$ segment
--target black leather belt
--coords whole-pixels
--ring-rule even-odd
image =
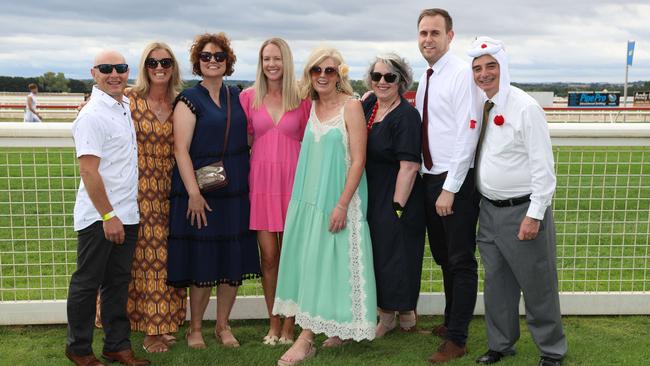
[[[486,198],[488,197],[483,196],[483,199],[487,200],[489,202],[493,205],[497,207],[511,207],[526,203],[530,201],[530,194],[523,196],[505,200],[493,200]]]

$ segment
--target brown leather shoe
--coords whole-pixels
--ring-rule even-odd
[[[438,351],[428,358],[428,361],[433,364],[445,363],[457,358],[460,358],[468,353],[466,346],[460,346],[449,340],[445,340],[438,349]]]
[[[432,334],[439,337],[440,338],[445,339],[447,335],[448,328],[443,324],[439,324],[439,325],[434,326],[432,330]]]
[[[123,365],[134,366],[145,366],[150,364],[150,360],[136,358],[132,349],[127,349],[117,352],[103,352],[101,356],[110,362],[118,362]]]
[[[70,360],[77,366],[106,366],[102,363],[95,357],[95,355],[91,353],[90,355],[80,356],[72,354],[66,346],[65,353],[66,357]]]

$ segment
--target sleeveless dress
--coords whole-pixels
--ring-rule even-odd
[[[29,109],[27,105],[26,106],[24,116],[24,122],[41,122],[40,118]],[[37,101],[36,97],[33,93],[29,92],[28,97],[31,97],[32,101],[32,106],[34,110],[37,110]]]
[[[252,87],[243,91],[240,95],[240,100],[248,121],[248,133],[253,136],[254,141],[252,146],[249,177],[251,210],[250,223],[250,230],[263,230],[273,232],[283,232],[286,214],[291,194],[301,142],[309,115],[309,110],[311,103],[307,100],[303,100],[296,109],[285,112],[276,124],[264,105],[254,109],[255,92]]]
[[[236,286],[241,285],[243,279],[260,277],[260,268],[257,244],[254,233],[249,230],[249,218],[250,214],[248,194],[249,150],[247,143],[246,118],[240,104],[238,89],[230,87],[229,91],[231,95],[231,123],[228,148],[223,159],[229,182],[225,188],[202,194],[212,211],[205,210],[208,225],[197,230],[196,223],[193,227],[185,216],[188,209],[188,194],[180,176],[177,166],[173,168],[170,198],[170,231],[168,241],[168,284],[177,287],[197,286],[208,287],[224,283]],[[220,91],[220,108],[215,104],[206,88],[198,84],[185,90],[177,97],[177,101],[186,104],[196,117],[196,122],[189,153],[194,170],[221,160],[226,126],[226,88],[223,84]]]
[[[129,296],[127,304],[127,310],[132,330],[141,331],[148,335],[157,335],[176,332],[186,317],[186,290],[167,286],[167,239],[169,231],[169,194],[171,186],[171,174],[174,164],[172,122],[171,115],[164,121],[159,121],[155,114],[150,110],[145,98],[128,89],[126,95],[129,99],[132,118],[135,126],[138,145],[138,157],[139,183],[138,200],[141,218],[131,273],[133,278],[129,285]]]
[[[288,316],[295,316],[297,324],[316,333],[324,333],[329,337],[336,336],[357,341],[374,338],[376,321],[376,298],[372,251],[368,225],[366,220],[367,200],[366,178],[363,174],[358,188],[349,204],[347,226],[335,235],[328,230],[330,216],[343,190],[351,162],[347,135],[342,108],[338,115],[326,122],[318,121],[313,104],[303,140],[293,189],[287,215],[273,313]]]

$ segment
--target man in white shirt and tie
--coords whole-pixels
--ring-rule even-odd
[[[515,354],[514,346],[520,335],[518,304],[523,291],[528,328],[541,354],[539,366],[559,366],[568,349],[562,326],[557,281],[555,229],[550,205],[556,182],[551,142],[544,111],[535,100],[522,90],[510,85],[508,62],[502,42],[479,36],[468,53],[473,58],[472,69],[476,88],[472,90],[474,119],[470,121],[470,128],[480,130],[477,152],[476,184],[482,196],[477,241],[485,271],[485,283],[484,296],[489,350],[475,361],[480,364],[490,364],[500,361],[503,356]]]
[[[445,296],[444,323],[435,327],[433,333],[446,340],[429,359],[432,364],[444,363],[467,354],[466,344],[469,324],[472,318],[476,300],[478,278],[475,254],[476,244],[475,238],[478,213],[478,196],[475,191],[474,173],[472,168],[478,133],[468,128],[470,116],[470,87],[472,83],[470,68],[466,62],[449,52],[449,47],[454,35],[451,16],[443,9],[423,9],[418,20],[418,42],[420,51],[429,67],[420,79],[416,97],[416,106],[422,117],[422,146],[423,164],[421,170],[424,179],[428,238],[433,258],[442,268]]]

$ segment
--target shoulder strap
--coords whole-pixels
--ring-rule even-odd
[[[226,128],[224,141],[224,145],[221,159],[223,160],[225,156],[227,150],[229,133],[231,121],[231,108],[230,95],[229,88],[226,84],[225,87],[226,91],[227,109],[227,113]]]

